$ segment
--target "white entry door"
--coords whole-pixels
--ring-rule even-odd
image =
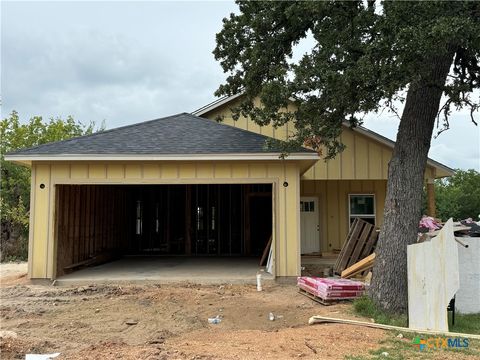
[[[301,253],[304,254],[318,252],[320,252],[319,227],[319,220],[318,197],[301,197],[300,209],[301,215],[300,217],[301,221]]]

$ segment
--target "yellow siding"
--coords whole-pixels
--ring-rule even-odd
[[[340,140],[345,144],[346,148],[343,152],[339,154],[333,159],[326,161],[320,160],[306,172],[302,175],[302,180],[386,180],[388,175],[388,163],[392,155],[392,148],[357,132],[344,125]],[[269,125],[265,127],[260,127],[248,118],[241,116],[237,121],[233,121],[231,109],[238,105],[240,100],[236,99],[230,103],[226,104],[201,116],[211,119],[216,119],[219,115],[224,119],[222,123],[232,126],[258,133],[278,139],[283,140],[294,134],[294,125],[290,123],[276,129]],[[431,174],[434,169],[429,167],[426,173],[426,178],[432,178]],[[294,110],[292,104],[289,110]]]
[[[160,169],[158,165],[159,164],[144,164],[143,167],[143,177],[146,179],[158,179],[160,176]]]
[[[32,274],[43,274],[47,275],[47,273],[48,243],[49,226],[50,200],[50,165],[38,165],[35,170],[35,181],[36,186],[34,190],[35,194],[34,207],[35,218],[32,225],[33,233],[39,235],[34,237],[34,242],[32,248],[33,253],[32,260]],[[42,189],[39,187],[43,185],[46,186]]]
[[[104,179],[106,176],[106,166],[103,164],[89,164],[88,167],[89,170],[88,177],[92,179]]]
[[[348,194],[375,194],[376,226],[380,226],[383,222],[383,212],[386,193],[386,181],[384,180],[323,180],[309,180],[307,181],[301,181],[301,196],[316,196],[319,200],[319,209],[320,239],[322,251],[331,251],[342,247],[348,233],[349,223],[349,215]]]
[[[88,177],[88,164],[83,163],[80,163],[76,164],[72,164],[72,166],[70,168],[70,176],[77,178],[84,179]]]
[[[125,165],[125,178],[128,179],[140,179],[142,174],[141,169],[142,171],[141,166],[140,164],[130,163]]]
[[[125,177],[125,166],[122,164],[108,164],[107,167],[107,177],[111,179],[120,179]]]
[[[30,278],[47,278],[51,279],[55,277],[55,254],[56,250],[54,222],[55,212],[55,184],[140,184],[203,183],[273,183],[273,192],[272,196],[274,204],[273,212],[274,226],[273,230],[275,271],[275,276],[298,276],[300,272],[300,238],[299,207],[300,185],[299,168],[297,162],[289,161],[280,163],[276,161],[266,162],[228,162],[224,161],[212,162],[207,161],[195,162],[153,162],[143,163],[130,161],[123,163],[116,162],[106,163],[95,162],[75,163],[33,163],[32,168],[32,191],[31,195],[32,213],[30,224],[29,274]],[[288,188],[282,185],[285,180],[289,183]],[[39,188],[40,184],[45,184],[44,190]]]
[[[231,167],[229,163],[224,163],[226,164],[215,164],[215,168],[214,172],[216,180],[217,179],[228,179],[232,177],[232,171]]]

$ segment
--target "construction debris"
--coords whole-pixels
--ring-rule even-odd
[[[417,333],[431,335],[441,335],[454,338],[458,337],[474,339],[480,339],[480,335],[475,334],[459,333],[449,332],[430,330],[426,330],[414,329],[396,326],[367,322],[353,320],[334,318],[325,317],[321,316],[312,316],[308,322],[309,325],[331,323],[337,323],[341,324],[352,325],[389,330],[400,331],[410,333]]]
[[[376,256],[374,252],[372,254],[352,265],[343,271],[342,270],[341,277],[344,278],[350,278],[360,273],[362,273],[373,268],[374,262]]]
[[[54,353],[50,354],[26,354],[25,359],[26,360],[49,360],[57,357],[61,354],[59,353]]]
[[[363,283],[346,279],[332,278],[306,277],[298,277],[297,282],[300,293],[324,305],[330,305],[333,303],[343,300],[347,300],[354,299],[363,295],[365,291],[365,286]]]
[[[448,331],[447,306],[459,288],[459,278],[458,246],[454,238],[454,228],[452,219],[449,219],[437,236],[428,241],[407,246],[408,306],[409,327],[413,329],[428,330]]]
[[[378,233],[375,226],[361,219],[356,218],[351,226],[345,243],[340,252],[334,267],[334,272],[339,275],[347,268],[370,255],[374,252],[378,237]]]
[[[444,224],[438,219],[437,219],[424,215],[420,221],[418,230],[419,236],[419,242],[424,241],[424,240],[438,235],[439,231],[443,228]],[[476,223],[472,218],[468,218],[459,222],[453,222],[453,231],[456,236],[480,237],[480,223]]]
[[[208,318],[208,323],[211,324],[219,324],[222,320],[222,316],[220,315],[215,316],[217,317]]]

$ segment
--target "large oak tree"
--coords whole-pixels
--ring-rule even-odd
[[[403,103],[403,110],[392,158],[389,164],[387,192],[384,213],[384,221],[379,240],[371,294],[375,302],[383,309],[392,312],[405,312],[407,305],[407,287],[406,246],[416,241],[426,161],[436,120],[440,120],[441,125],[448,126],[448,118],[452,109],[468,106],[473,114],[478,108],[478,99],[473,99],[472,92],[479,87],[480,27],[480,2],[383,2],[367,1],[345,2],[336,1],[312,2],[256,2],[238,1],[239,12],[224,19],[222,29],[217,35],[217,44],[213,54],[228,75],[226,82],[216,92],[217,96],[243,93],[242,102],[234,111],[235,116],[244,115],[261,125],[270,124],[280,126],[289,121],[294,121],[296,132],[289,140],[287,147],[306,143],[322,152],[327,159],[333,157],[344,147],[339,140],[342,123],[347,122],[353,127],[359,125],[364,114]],[[297,61],[291,57],[296,46],[305,36],[313,40],[314,47]],[[298,105],[295,111],[285,111],[287,104],[292,100]],[[259,96],[262,106],[256,107],[253,100]]]

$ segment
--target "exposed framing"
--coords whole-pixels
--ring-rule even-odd
[[[212,185],[211,179],[180,179],[175,179],[162,180],[154,179],[135,179],[119,182],[113,181],[110,179],[84,179],[78,180],[68,179],[50,179],[51,184],[50,200],[52,204],[57,205],[59,197],[57,193],[59,188],[57,185],[104,185],[108,186],[129,185],[172,185],[173,180],[176,184],[193,185]],[[279,232],[278,213],[279,210],[276,205],[278,194],[278,178],[270,179],[255,178],[253,179],[227,179],[216,179],[215,184],[221,185],[226,184],[253,185],[252,184],[271,184],[272,220],[272,263],[273,261],[272,274],[274,278],[277,272],[276,257],[277,250],[276,248],[279,244],[276,237]],[[51,206],[49,210],[51,222],[53,226],[49,230],[49,238],[47,246],[48,257],[47,263],[53,263],[53,272],[48,277],[53,280],[57,278],[57,261],[59,240],[58,242],[59,229],[57,215],[57,206]],[[33,246],[33,241],[29,241],[29,246]],[[32,262],[29,255],[29,263]],[[298,238],[299,243],[301,238]],[[300,187],[298,185],[298,192]],[[190,196],[192,196],[190,189]]]

